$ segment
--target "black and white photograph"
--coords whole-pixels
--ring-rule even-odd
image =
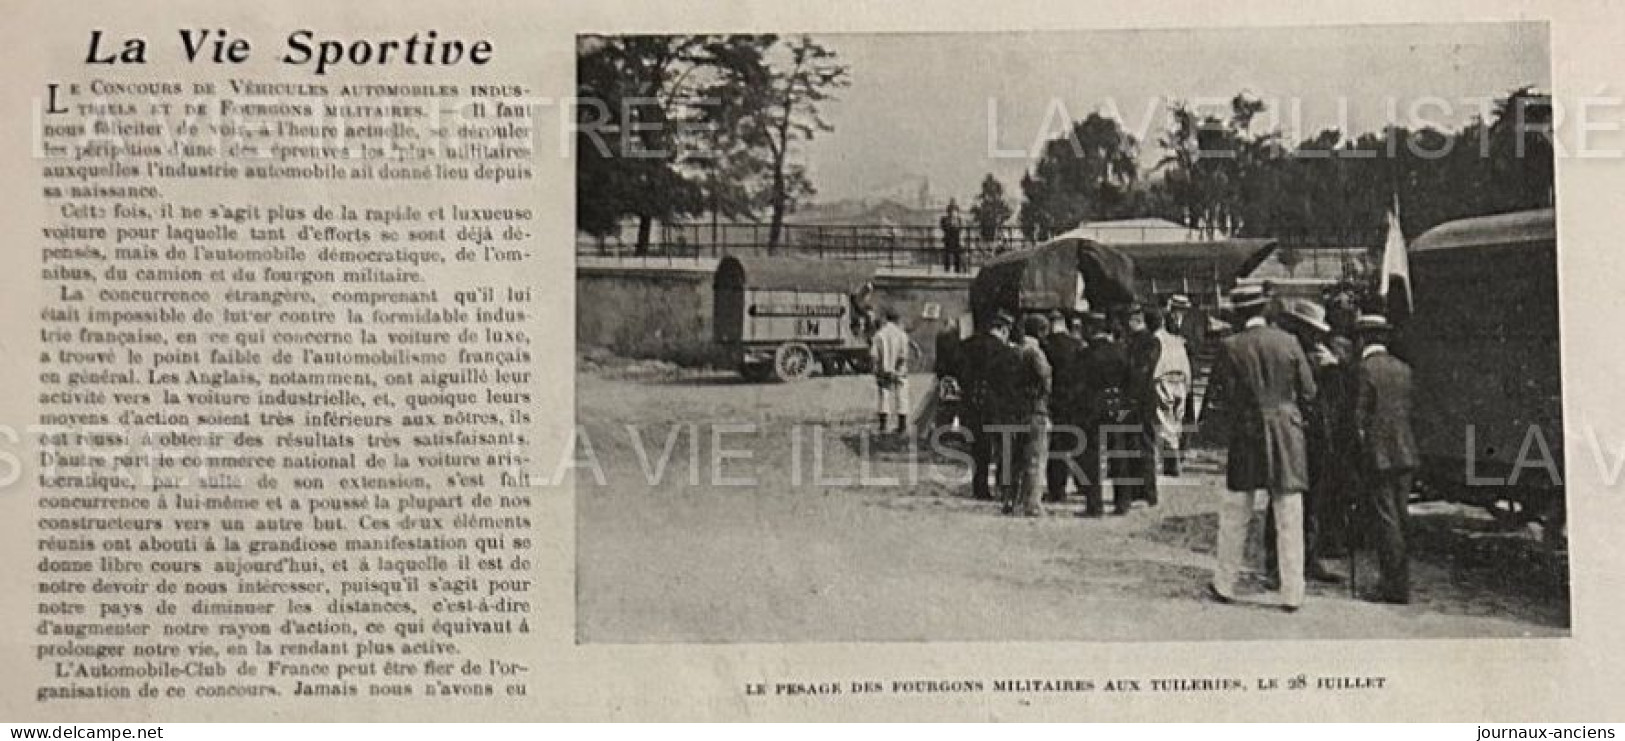
[[[577,37],[576,222],[576,630],[579,643],[756,643],[942,641],[1155,641],[1564,637],[1570,630],[1551,63],[1545,23],[1497,23],[908,34],[585,35]]]

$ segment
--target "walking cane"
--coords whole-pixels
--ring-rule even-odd
[[[1349,496],[1347,504],[1343,509],[1347,526],[1345,530],[1348,540],[1350,599],[1358,599],[1358,573],[1357,568],[1359,547],[1363,540],[1359,508],[1361,488],[1359,484],[1360,479],[1357,474],[1353,479],[1352,491],[1345,491],[1345,495]]]
[[[1357,570],[1358,552],[1356,531],[1358,519],[1355,513],[1355,504],[1352,500],[1344,510],[1346,525],[1345,532],[1348,538],[1349,574],[1350,595],[1352,599],[1358,599],[1358,574]]]

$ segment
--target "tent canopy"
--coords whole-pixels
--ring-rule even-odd
[[[1015,315],[1028,311],[1071,310],[1076,303],[1081,275],[1083,296],[1093,308],[1131,303],[1135,300],[1133,260],[1119,250],[1082,237],[1061,237],[1040,245],[1004,254],[993,259],[979,271],[971,285],[971,311],[980,320],[1000,309]]]

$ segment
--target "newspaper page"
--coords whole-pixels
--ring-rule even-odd
[[[0,721],[1096,720],[1619,720],[1622,502],[1618,311],[1621,156],[1620,6],[1492,2],[1463,5],[1008,3],[495,3],[7,3],[3,221],[13,260],[3,283],[1,439]]]

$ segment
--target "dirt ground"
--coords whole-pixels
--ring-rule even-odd
[[[970,500],[965,461],[883,444],[863,434],[872,425],[873,383],[864,377],[818,378],[795,384],[749,384],[727,374],[679,372],[663,368],[644,374],[589,372],[577,377],[578,417],[605,482],[597,484],[591,467],[578,472],[578,632],[584,642],[680,642],[1142,640],[1560,636],[1568,634],[1567,561],[1524,530],[1505,530],[1480,510],[1429,503],[1412,505],[1414,604],[1382,605],[1351,597],[1348,585],[1312,585],[1307,605],[1296,614],[1211,602],[1204,594],[1214,563],[1215,506],[1222,493],[1222,452],[1200,450],[1182,478],[1164,481],[1161,506],[1103,519],[1079,519],[1077,505],[1060,505],[1052,518],[1032,519],[1001,517],[995,504]],[[1361,586],[1375,586],[1375,566],[1368,553],[1358,566]],[[921,374],[910,383],[916,399],[932,380]],[[1342,558],[1331,566],[1346,575],[1349,561]]]

